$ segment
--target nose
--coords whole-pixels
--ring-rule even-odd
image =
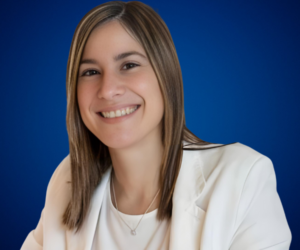
[[[121,81],[116,74],[115,74],[111,72],[107,72],[102,74],[102,79],[101,77],[100,86],[97,95],[99,99],[114,100],[115,98],[120,96],[124,94],[125,90],[124,84]]]

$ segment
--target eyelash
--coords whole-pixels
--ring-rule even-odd
[[[89,69],[91,70],[87,70],[83,72],[82,76],[91,76],[96,74],[100,74],[99,73],[97,70]],[[134,65],[134,67],[130,67],[129,69],[134,68],[137,66],[140,66],[138,64],[134,63],[133,63],[129,62],[131,63],[126,63],[123,67],[127,65]],[[85,74],[87,73],[91,73],[92,72],[97,72],[95,74],[87,75]]]

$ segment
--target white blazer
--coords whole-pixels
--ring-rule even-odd
[[[257,250],[261,249],[276,250],[284,250],[289,249],[292,237],[280,199],[276,190],[276,179],[273,165],[270,159],[249,147],[239,143],[213,149],[192,151],[184,151],[181,168],[176,184],[173,196],[173,205],[170,236],[170,250],[177,250]],[[105,189],[111,169],[106,172],[101,182],[95,191],[91,201],[91,206],[81,230],[77,233],[70,231],[61,223],[63,214],[71,195],[70,178],[70,160],[68,155],[56,169],[48,185],[45,205],[39,222],[35,230],[31,231],[22,246],[20,250],[90,250],[91,248]]]

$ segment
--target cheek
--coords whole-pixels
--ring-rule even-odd
[[[92,99],[91,93],[87,87],[83,85],[78,85],[77,90],[77,99],[80,113],[82,118],[85,124],[86,122],[86,121],[85,117],[87,116],[90,104],[91,97]]]
[[[158,81],[154,72],[151,69],[150,73],[149,71],[145,73],[140,75],[139,77],[135,76],[135,79],[131,79],[131,83],[135,86],[132,87],[146,100],[144,101],[150,101],[149,99],[157,100],[155,101],[162,100],[162,95]]]
[[[164,114],[164,102],[162,94],[160,90],[161,89],[158,89],[157,94],[153,98],[153,102],[152,102],[154,107],[153,110],[154,114],[157,118],[158,120],[156,121],[161,122],[162,119]]]
[[[148,99],[148,104],[151,105],[152,109],[159,114],[161,114],[162,111],[163,113],[164,107],[164,103],[162,93],[158,82],[156,78],[157,77],[153,77],[151,82],[145,85],[143,90],[146,95],[147,95]]]
[[[84,95],[83,88],[79,86],[77,88],[77,100],[80,111],[81,113],[84,108],[83,107],[85,106],[85,102],[83,101],[87,98],[84,98],[85,94]]]
[[[152,77],[151,81],[146,81],[142,82],[139,86],[139,91],[144,99],[145,103],[145,107],[146,113],[150,114],[151,117],[149,119],[156,123],[160,122],[164,113],[164,102],[163,98],[158,81],[157,81],[156,77]]]
[[[162,93],[158,81],[157,84],[153,86],[153,96],[151,97],[152,101],[151,105],[153,105],[153,110],[152,108],[153,116],[154,118],[155,116],[157,120],[155,121],[160,124],[163,118],[164,112],[164,101]]]

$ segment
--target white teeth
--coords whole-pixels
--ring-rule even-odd
[[[116,116],[116,117],[120,117],[121,116],[121,112],[122,111],[118,110],[115,112]]]
[[[113,118],[122,116],[127,115],[133,112],[137,109],[137,106],[130,108],[128,107],[124,109],[114,111],[106,112],[101,112],[102,115],[106,118]]]
[[[115,116],[115,112],[114,111],[110,111],[110,118],[114,118]]]

